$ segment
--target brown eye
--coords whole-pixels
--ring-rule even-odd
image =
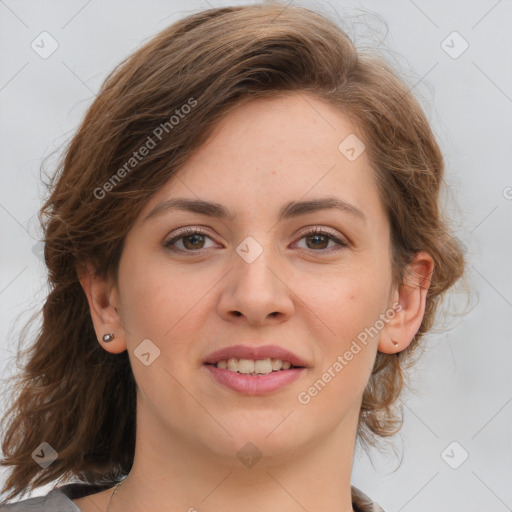
[[[344,247],[348,247],[348,243],[341,239],[333,233],[324,229],[316,228],[303,234],[300,240],[306,240],[305,247],[299,247],[318,252],[331,252],[331,249],[335,251]],[[334,242],[334,246],[329,247],[330,242]]]
[[[203,247],[204,243],[204,236],[199,234],[192,234],[194,235],[190,235],[183,237],[182,238],[184,247],[191,250],[204,248]]]
[[[165,247],[174,252],[191,253],[198,252],[208,247],[205,247],[206,239],[212,239],[206,233],[198,229],[185,229],[187,230],[182,230],[174,237],[164,244]]]
[[[305,237],[307,241],[307,244],[310,244],[311,246],[308,245],[308,248],[315,249],[323,249],[327,248],[327,246],[330,240],[328,236],[326,235],[319,234],[316,234]]]

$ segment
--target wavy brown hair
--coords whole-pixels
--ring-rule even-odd
[[[93,261],[99,274],[117,281],[117,270],[125,237],[145,204],[207,139],[218,121],[233,109],[247,101],[289,92],[310,94],[339,108],[360,128],[391,227],[392,266],[395,283],[401,283],[406,267],[417,251],[426,251],[433,257],[435,267],[428,292],[424,320],[411,345],[397,354],[378,353],[362,402],[358,438],[376,446],[379,437],[395,434],[402,422],[396,410],[407,364],[424,334],[431,328],[438,303],[446,290],[462,275],[464,264],[462,251],[454,240],[439,209],[439,194],[444,172],[443,157],[422,108],[395,71],[380,57],[358,52],[349,38],[333,21],[309,9],[268,3],[247,6],[211,9],[188,16],[162,31],[120,64],[106,78],[74,137],[68,144],[49,185],[51,193],[39,212],[45,240],[44,258],[49,272],[49,293],[42,308],[42,325],[33,344],[25,352],[26,362],[12,389],[14,398],[4,417],[3,464],[11,470],[2,492],[10,499],[53,480],[73,479],[97,485],[114,484],[130,471],[135,452],[136,386],[126,351],[114,356],[103,349],[96,338],[86,297],[76,271],[84,261]],[[148,140],[158,125],[169,128],[151,151],[113,183],[113,177]],[[44,440],[57,450],[58,458],[44,470],[30,456]],[[168,121],[181,112],[178,125]]]

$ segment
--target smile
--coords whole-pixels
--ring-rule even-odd
[[[270,358],[254,360],[250,359],[246,359],[228,358],[230,359],[218,361],[216,364],[216,368],[226,369],[230,371],[253,376],[264,375],[274,372],[291,369],[292,365],[290,361],[284,361],[280,359],[276,359]]]
[[[203,368],[207,370],[216,383],[232,391],[247,395],[262,395],[272,393],[280,390],[297,379],[305,372],[309,366],[302,358],[285,348],[275,345],[265,345],[261,344],[256,345],[239,344],[225,347],[212,353],[203,360]]]

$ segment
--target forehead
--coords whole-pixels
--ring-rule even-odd
[[[281,206],[285,199],[289,201],[325,195],[336,195],[359,205],[378,199],[373,173],[364,149],[363,135],[345,114],[338,108],[309,94],[290,93],[276,97],[256,99],[236,107],[218,123],[207,141],[173,176],[144,209],[143,214],[153,207],[155,203],[169,196],[194,197],[232,205],[234,210],[269,210],[274,200]]]
[[[333,156],[338,156],[340,143],[349,136],[356,137],[362,142],[363,137],[356,126],[341,109],[307,93],[281,93],[275,97],[254,99],[237,107],[219,121],[209,139],[202,149],[204,153],[214,152],[219,155],[227,155],[235,150],[237,155],[254,159],[263,160],[267,157],[275,160],[299,161],[303,158],[323,160]]]

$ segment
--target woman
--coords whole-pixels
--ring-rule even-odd
[[[359,53],[338,26],[309,9],[262,4],[208,10],[182,19],[153,38],[109,75],[66,151],[48,199],[41,209],[51,290],[43,308],[43,324],[17,388],[16,398],[6,416],[2,464],[13,468],[3,490],[5,502],[47,482],[74,480],[39,497],[0,507],[4,510],[108,511],[177,510],[379,511],[381,507],[350,483],[356,439],[368,446],[400,429],[399,399],[405,370],[433,322],[438,300],[463,273],[463,257],[439,210],[438,198],[443,179],[443,158],[422,109],[393,71],[382,60]]]

